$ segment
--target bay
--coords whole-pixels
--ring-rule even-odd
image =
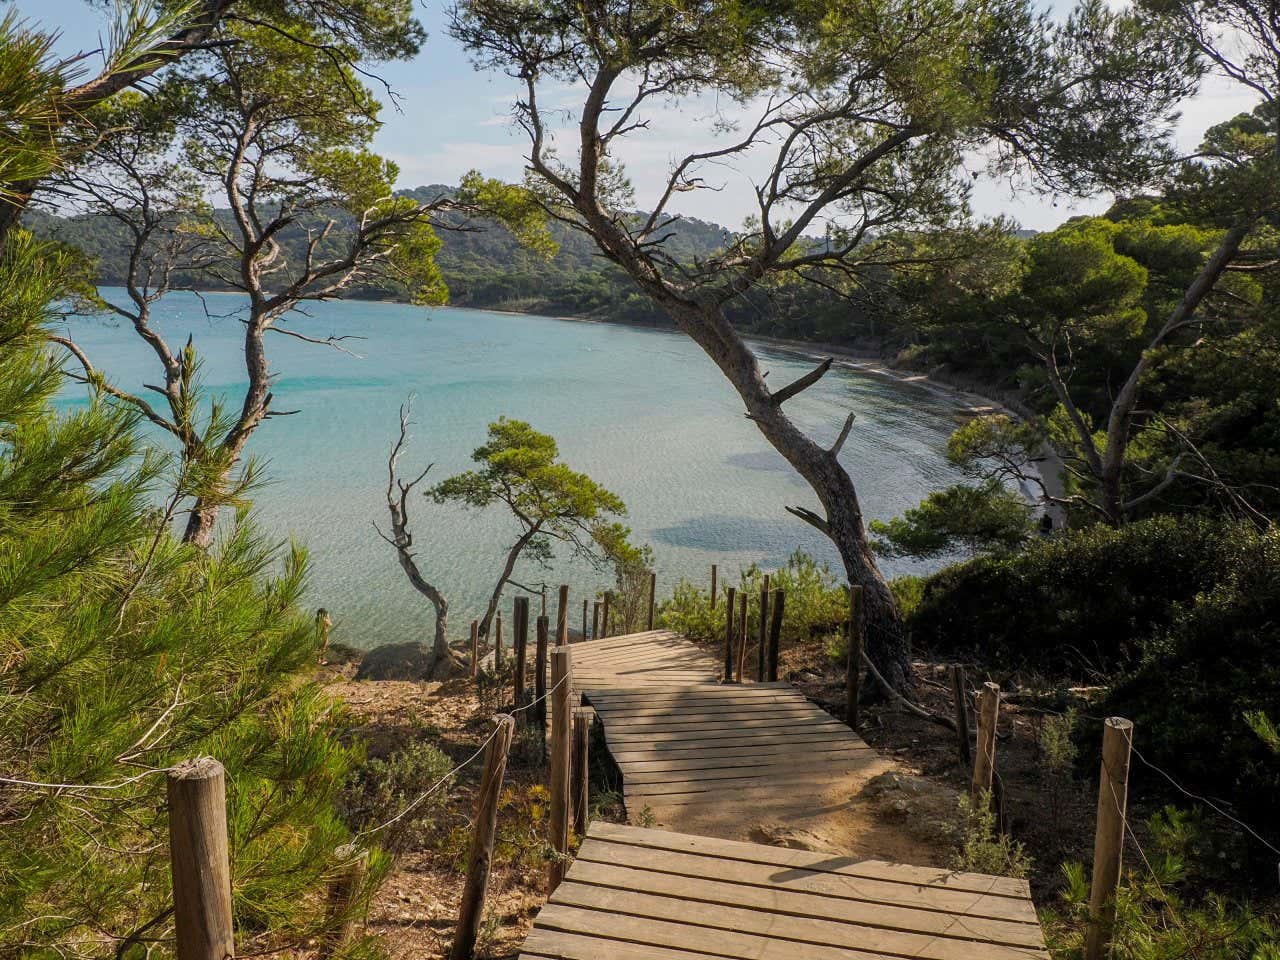
[[[387,454],[398,430],[398,406],[413,394],[413,440],[401,464],[407,474],[430,465],[434,481],[471,467],[470,452],[484,440],[486,424],[502,415],[522,419],[557,438],[563,459],[619,494],[627,502],[634,538],[654,548],[661,596],[682,576],[704,583],[714,562],[725,575],[753,562],[774,569],[797,547],[840,570],[837,554],[825,538],[784,511],[787,505],[818,506],[808,487],[747,420],[737,395],[702,351],[678,332],[536,316],[358,301],[313,304],[284,325],[310,337],[356,336],[341,343],[359,357],[278,334],[269,339],[276,409],[299,412],[267,421],[249,444],[270,482],[254,498],[262,524],[276,539],[298,539],[311,553],[307,603],[328,608],[336,622],[335,638],[362,647],[429,636],[430,609],[408,584],[375,525],[386,529]],[[888,519],[961,477],[945,460],[945,441],[957,422],[958,404],[937,391],[837,365],[818,385],[788,403],[788,411],[822,443],[834,439],[849,410],[858,418],[842,453],[869,517]],[[412,514],[419,564],[451,600],[451,633],[459,635],[483,606],[517,526],[496,507],[483,513],[414,497]],[[235,405],[243,381],[241,299],[236,295],[174,293],[156,306],[157,326],[176,348],[191,335],[204,361],[203,386]],[[125,323],[96,317],[66,320],[68,331],[114,384],[133,392],[160,379],[156,359]],[[610,586],[609,574],[559,556],[549,569],[525,564],[516,576],[525,583],[571,584],[576,611],[583,596]],[[812,360],[787,348],[754,345],[772,384],[783,384],[812,367]],[[888,574],[928,572],[939,564],[886,560]],[[66,403],[82,402],[84,387],[68,391]]]

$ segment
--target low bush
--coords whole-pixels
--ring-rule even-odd
[[[840,630],[847,616],[848,602],[845,589],[830,568],[798,549],[788,559],[786,565],[771,573],[771,590],[782,589],[785,595],[781,640],[784,645],[836,633]],[[715,611],[711,609],[709,592],[683,579],[676,584],[672,597],[660,604],[657,625],[697,639],[718,641],[723,639],[725,631],[725,595],[721,593]],[[759,606],[765,571],[754,564],[740,572],[737,585],[726,581],[724,587],[734,586],[740,596],[744,590],[748,598],[748,636],[753,639],[757,635],[760,611]]]
[[[1166,770],[1188,789],[1204,795],[1225,798],[1276,846],[1280,846],[1280,830],[1276,827],[1275,802],[1280,793],[1280,757],[1253,716],[1280,717],[1280,532],[1254,538],[1222,575],[1222,582],[1177,611],[1174,621],[1142,645],[1141,660],[1113,683],[1100,709],[1135,720],[1135,745],[1150,762]],[[1139,764],[1134,766],[1145,790],[1168,788],[1167,781]]]
[[[1197,895],[1202,886],[1195,847],[1201,838],[1193,815],[1170,807],[1149,822],[1150,841],[1138,863],[1126,871],[1116,898],[1116,917],[1112,932],[1112,956],[1126,960],[1170,960],[1193,957],[1199,960],[1280,960],[1280,918],[1242,902],[1232,902],[1219,894]],[[1077,960],[1084,956],[1084,943],[1089,917],[1089,880],[1083,864],[1069,863],[1064,866],[1063,909],[1042,912],[1051,955],[1058,960]]]
[[[926,580],[915,608],[906,611],[914,647],[944,655],[971,654],[987,661],[1071,677],[1104,677],[1137,664],[1144,654],[1143,642],[1174,622],[1182,608],[1203,593],[1211,592],[1229,572],[1245,564],[1260,539],[1255,529],[1243,524],[1159,517],[1115,529],[1100,525],[1030,544],[1023,552],[1008,556],[979,558],[944,570]]]

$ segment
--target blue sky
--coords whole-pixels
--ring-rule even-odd
[[[377,70],[403,98],[400,111],[387,104],[375,146],[401,166],[401,186],[410,187],[428,183],[454,183],[470,168],[508,180],[520,179],[525,149],[523,133],[510,127],[508,117],[516,86],[506,78],[475,73],[466,55],[444,30],[444,3],[432,2],[418,5],[430,39],[413,62],[382,65]],[[654,115],[652,130],[623,155],[641,206],[653,198],[673,159],[707,142],[707,106],[694,104],[680,110],[665,110]],[[1101,212],[1109,203],[1108,197],[1080,203],[1061,198],[1039,196],[1015,185],[981,179],[974,184],[973,207],[979,215],[1006,214],[1031,229],[1049,229],[1073,214]],[[16,7],[30,20],[61,31],[60,54],[97,49],[105,20],[101,11],[78,0],[17,0]],[[741,169],[723,172],[724,190],[682,194],[674,210],[736,227],[750,210],[748,188],[753,165],[749,162]],[[1210,80],[1196,99],[1185,105],[1178,138],[1185,147],[1193,147],[1205,127],[1252,106],[1252,99],[1223,81]]]

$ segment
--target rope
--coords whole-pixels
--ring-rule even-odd
[[[1209,798],[1193,792],[1178,782],[1170,773],[1148,760],[1131,741],[1130,748],[1133,755],[1147,768],[1161,775],[1169,784],[1186,797],[1207,806],[1220,816],[1244,830],[1272,853],[1280,857],[1280,849],[1267,840],[1251,826],[1233,815]],[[1062,717],[1067,717],[1068,713],[1045,707],[1015,704],[1016,710]],[[1076,712],[1071,715],[1080,719],[1104,723],[1106,718]],[[1128,820],[1126,816],[1126,827],[1128,830]]]
[[[457,774],[476,760],[487,748],[497,734],[500,727],[496,727],[473,754],[452,769],[392,817],[377,826],[360,830],[353,839],[354,842],[382,831],[400,821],[446,784]],[[569,676],[564,676],[541,696],[524,705],[497,716],[503,718],[513,718],[518,714],[533,707],[546,699],[569,680]]]
[[[110,791],[117,790],[142,780],[152,775],[171,772],[175,767],[151,768],[135,776],[108,783],[92,784],[62,783],[48,783],[12,778],[0,777],[0,784],[4,784],[34,789],[82,791]]]

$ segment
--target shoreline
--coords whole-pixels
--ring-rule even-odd
[[[990,385],[970,380],[956,382],[941,378],[934,372],[894,367],[882,355],[828,342],[807,341],[750,334],[741,334],[748,345],[758,344],[779,349],[807,359],[821,360],[832,356],[835,365],[870,376],[923,389],[955,406],[957,413],[969,417],[996,414],[1004,414],[1021,421],[1032,419],[1032,414],[1018,399]],[[527,311],[478,307],[453,307],[453,309],[485,311],[513,317],[536,317],[576,323],[596,323],[628,328],[680,333],[677,328],[646,324],[628,323],[595,316],[571,316],[535,313]],[[1030,465],[1043,489],[1051,497],[1064,497],[1061,460],[1046,447],[1040,465]],[[1025,480],[1018,483],[1020,494],[1039,509],[1038,515],[1049,514],[1055,528],[1066,525],[1066,511],[1061,505],[1045,502],[1034,481]]]

